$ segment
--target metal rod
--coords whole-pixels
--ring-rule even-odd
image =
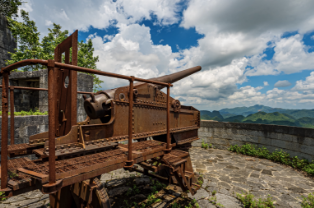
[[[11,137],[10,141],[11,140],[10,144],[13,145],[14,143],[14,86],[10,86],[10,133]]]
[[[76,125],[77,123],[77,71],[70,70],[70,79],[72,83],[69,84],[71,85],[70,87],[71,99],[70,103],[71,107],[71,126]],[[77,65],[77,48],[78,31],[75,31],[72,35],[72,65]]]
[[[8,72],[3,74],[3,78],[2,85],[3,83],[2,94],[2,131],[1,150],[1,189],[3,189],[7,188],[8,166],[8,159],[7,154],[8,156],[8,85],[9,81],[8,76],[9,76]]]
[[[168,85],[167,88],[167,149],[168,151],[171,150],[171,144],[170,129],[170,85]]]
[[[55,163],[55,114],[54,85],[54,61],[52,60],[48,60],[48,101],[49,131],[49,183],[54,183],[56,182]]]
[[[44,88],[39,88],[27,87],[13,86],[11,86],[15,88],[13,89],[25,90],[29,90],[44,91],[48,91],[48,89]],[[94,92],[87,92],[81,91],[77,91],[78,94],[89,94]],[[2,85],[0,85],[0,88],[2,88]]]
[[[131,163],[133,159],[132,156],[132,140],[133,128],[132,130],[133,124],[133,83],[134,79],[133,75],[131,81],[130,79],[129,90],[129,111],[128,128],[128,132],[129,136],[128,141],[128,162],[130,162]]]
[[[66,69],[83,72],[95,74],[105,76],[119,78],[129,80],[133,79],[129,76],[122,75],[113,73],[96,70],[83,67],[75,66],[58,62],[55,62],[55,67],[59,68]],[[38,64],[44,65],[48,66],[48,61],[46,60],[32,59],[28,59],[26,60],[20,61],[3,68],[2,69],[0,73],[9,72],[17,68],[24,66]],[[135,81],[141,81],[143,82],[157,84],[166,86],[170,85],[168,83],[144,79],[133,77],[134,82]]]

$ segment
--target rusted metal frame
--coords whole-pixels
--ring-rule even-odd
[[[41,181],[41,183],[45,183],[49,182],[49,180],[48,175],[43,174],[35,172],[35,171],[28,170],[23,168],[18,168],[17,171],[29,176],[30,177],[37,180]]]
[[[170,128],[170,84],[168,84],[167,89],[167,147],[166,151],[169,151],[167,152],[171,151],[171,143]]]
[[[134,78],[132,75],[131,77],[129,85],[129,109],[128,126],[128,160],[125,162],[127,162],[126,167],[130,167],[133,166],[134,163],[132,155],[132,144],[133,126],[134,123],[133,118],[133,86]]]
[[[95,74],[105,76],[111,77],[125,79],[125,80],[129,80],[132,78],[129,76],[127,76],[113,73],[96,70],[83,67],[75,66],[58,62],[55,62],[55,65],[57,68],[68,69],[83,72]],[[20,67],[29,65],[38,64],[39,64],[47,66],[49,61],[45,60],[33,59],[28,59],[26,60],[20,61],[3,68],[2,69],[0,73],[0,77],[4,72],[8,72]],[[134,77],[134,81],[138,81],[155,84],[166,86],[170,85],[168,83],[150,80],[139,78]],[[171,86],[173,86],[172,83]]]
[[[8,170],[8,97],[9,73],[7,72],[3,74],[2,85],[3,83],[2,94],[2,131],[1,150],[1,189],[5,189],[7,188]]]
[[[132,78],[132,76],[127,76],[113,73],[101,71],[96,70],[82,67],[56,62],[55,65],[60,68],[73,70],[77,71],[90,73],[100,75],[111,77],[124,79],[129,80],[133,79]],[[140,78],[134,77],[134,81],[140,81],[148,83],[157,84],[167,86],[170,84],[168,83],[160,82],[158,81],[148,80]],[[172,83],[171,86],[173,86]]]
[[[124,163],[126,160],[126,158],[118,158],[120,159],[112,160],[107,162],[95,164],[91,166],[89,166],[79,169],[72,170],[67,172],[59,173],[56,175],[56,179],[62,179],[75,176],[76,175],[83,174],[89,171],[91,171],[108,167],[109,166],[114,165],[116,163]],[[106,173],[105,171],[104,173]],[[101,174],[103,174],[102,172]]]
[[[71,98],[71,126],[76,125],[77,123],[77,71],[70,70],[70,77],[71,77],[70,81],[71,86],[70,90]],[[72,44],[71,42],[72,50],[72,62],[71,64],[76,66],[77,64],[77,53],[78,49],[77,44],[78,35],[78,31],[77,30],[71,35],[72,37]]]
[[[63,181],[63,187],[66,186],[71,185],[75,183],[83,181],[91,178],[102,174],[105,173],[107,173],[114,170],[121,168],[123,168],[125,164],[125,162],[120,162],[122,163],[116,163],[109,166],[98,169],[82,174],[77,175],[72,177],[64,178]]]
[[[14,87],[14,89],[23,90],[28,90],[43,91],[47,91],[49,90],[45,88],[41,88],[25,87],[15,86],[11,86],[9,87]],[[90,94],[94,92],[87,92],[81,91],[77,91],[78,94]],[[0,88],[2,88],[2,85],[0,85]]]
[[[54,84],[55,80],[54,75],[54,70],[55,64],[54,60],[48,60],[48,102],[49,130],[49,183],[52,184],[56,182],[55,161],[55,105],[54,88]]]
[[[155,174],[148,172],[149,173],[144,173],[144,171],[139,169],[137,168],[139,167],[133,167],[132,170],[146,175],[154,177],[161,180],[165,183],[169,182],[168,181],[168,178]]]
[[[13,145],[14,143],[14,86],[10,86],[10,133],[11,137],[10,141],[11,140],[10,144]]]

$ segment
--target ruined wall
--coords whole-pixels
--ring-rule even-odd
[[[276,149],[281,149],[287,152],[292,156],[299,156],[297,157],[308,159],[309,161],[314,160],[314,129],[306,128],[273,125],[259,124],[235,123],[208,121],[201,121],[201,127],[198,131],[200,139],[192,143],[192,146],[201,146],[202,140],[206,143],[211,144],[215,147],[221,149],[227,149],[231,145],[242,145],[246,143],[257,145],[259,147],[263,146],[272,152]]]
[[[14,103],[15,111],[18,112],[23,111],[21,110],[28,111],[38,109],[42,112],[48,111],[48,91],[40,91],[20,90],[14,89]],[[30,72],[12,72],[9,77],[9,85],[30,87],[48,88],[48,73],[47,68],[43,70]],[[77,90],[80,91],[93,92],[93,76],[81,73],[78,73],[78,86]],[[82,94],[77,94],[77,120],[82,121],[86,119],[86,114],[84,108]],[[2,106],[0,105],[0,111],[2,111]],[[0,102],[1,104],[1,96],[0,98]],[[0,83],[2,83],[1,79]]]
[[[5,65],[5,61],[6,59],[10,59],[10,54],[9,56],[8,52],[14,52],[14,48],[18,47],[17,46],[15,41],[12,35],[10,30],[7,27],[7,22],[5,18],[1,14],[0,17],[0,68],[4,67]]]
[[[26,143],[30,142],[29,141],[29,136],[43,132],[49,131],[48,130],[48,116],[46,115],[40,115],[36,116],[15,116],[14,119],[14,127],[15,131],[14,134],[14,138],[15,144]],[[10,145],[10,137],[11,139],[10,132],[10,117],[9,115],[8,128],[8,142]],[[0,127],[2,123],[1,115],[0,118]],[[0,142],[2,137],[0,130]]]

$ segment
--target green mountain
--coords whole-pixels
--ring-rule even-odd
[[[212,111],[214,112],[206,111],[201,111],[201,119],[204,120],[215,120],[225,122],[230,122],[249,123],[270,124],[279,125],[292,126],[310,128],[314,128],[314,118],[306,117],[304,117],[297,119],[289,114],[277,112],[268,113],[260,111],[261,112],[254,113],[247,116],[239,115],[224,118],[220,115],[218,111]]]
[[[200,112],[201,116],[201,120],[213,120],[222,121],[223,119],[222,115],[218,112],[220,111],[215,111],[211,112],[206,110],[201,110]]]
[[[247,116],[251,114],[258,113],[256,112],[262,111],[267,113],[280,112],[285,109],[277,108],[272,108],[267,106],[261,105],[253,105],[255,106],[246,107],[242,107],[230,108],[222,109],[219,111],[223,116],[228,114],[239,115]]]
[[[285,114],[292,116],[296,119],[307,117],[314,118],[314,109],[291,109],[273,108],[262,105],[253,105],[255,106],[246,107],[226,108],[219,111],[221,115],[225,118],[226,118],[238,115],[242,115],[246,117],[246,116],[259,112],[272,113],[277,112]]]
[[[285,110],[281,112],[292,116],[297,119],[301,118],[306,117],[314,118],[314,110]]]
[[[224,122],[242,122],[242,121],[245,117],[242,115],[238,115],[229,117],[223,119]]]
[[[271,124],[279,125],[296,126],[301,127],[300,123],[294,118],[292,116],[285,114],[277,112],[272,113],[258,112],[259,113],[252,114],[248,116],[241,121],[244,123],[252,123]]]
[[[298,121],[302,127],[310,128],[314,128],[314,118],[304,117],[303,118],[299,118]]]

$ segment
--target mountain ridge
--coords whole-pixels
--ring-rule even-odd
[[[268,124],[281,125],[301,127],[310,128],[314,128],[314,110],[310,109],[296,109],[290,110],[292,109],[272,108],[267,106],[259,105],[248,107],[240,107],[229,109],[223,109],[220,111],[214,111],[212,112],[205,110],[200,111],[202,120],[213,120],[225,122],[253,123]],[[237,111],[239,114],[235,114]],[[264,112],[264,110],[268,112]]]

